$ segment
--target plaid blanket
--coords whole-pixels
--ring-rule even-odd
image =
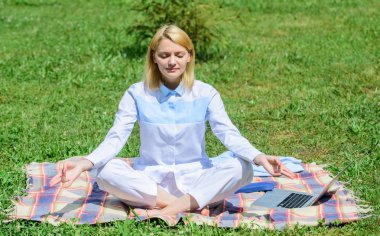
[[[26,166],[29,183],[26,196],[16,198],[8,219],[24,219],[48,222],[55,225],[65,222],[69,222],[77,224],[91,224],[130,219],[128,212],[130,208],[113,196],[99,189],[95,181],[96,175],[96,170],[84,172],[69,188],[63,188],[59,185],[49,187],[49,181],[56,173],[56,163],[32,163]],[[264,193],[260,192],[237,194],[225,199],[223,203],[210,210],[210,217],[192,213],[182,213],[173,218],[166,216],[159,217],[171,225],[175,225],[181,218],[185,219],[185,223],[192,222],[199,224],[206,224],[221,227],[236,227],[244,225],[253,228],[282,229],[296,225],[321,225],[339,222],[343,223],[357,220],[369,216],[370,208],[358,205],[358,201],[349,190],[345,189],[339,181],[335,186],[336,190],[334,194],[323,197],[316,205],[304,208],[290,209],[271,209],[254,205],[254,202]],[[331,179],[330,174],[319,165],[313,164],[303,164],[305,171],[298,174],[296,180],[283,177],[254,177],[252,182],[265,181],[273,181],[277,183],[276,188],[295,190],[311,193],[320,191]],[[138,220],[144,220],[144,218],[134,217]],[[132,163],[133,159],[127,159]]]

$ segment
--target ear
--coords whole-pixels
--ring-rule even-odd
[[[188,64],[191,60],[192,54],[190,52],[189,54],[189,58],[188,56],[187,62]]]

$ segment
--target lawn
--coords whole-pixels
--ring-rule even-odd
[[[333,174],[353,159],[356,163],[341,178],[357,196],[373,207],[373,217],[358,222],[342,225],[311,227],[298,227],[281,232],[261,230],[252,231],[246,228],[228,229],[189,225],[170,228],[163,225],[129,221],[90,226],[64,225],[57,227],[42,223],[23,221],[0,223],[0,235],[62,235],[173,234],[245,234],[272,235],[295,234],[325,234],[374,235],[380,233],[380,143],[380,2],[375,0],[350,1],[328,0],[293,1],[277,0],[229,0],[219,1],[204,1],[215,8],[209,19],[215,23],[225,44],[224,50],[214,59],[197,63],[196,78],[213,85],[221,94],[230,117],[242,133],[260,150],[268,154],[294,156],[306,162],[325,163]],[[28,162],[54,162],[71,156],[88,154],[101,142],[112,124],[119,100],[128,86],[140,80],[144,62],[142,57],[133,57],[125,52],[130,32],[125,29],[135,19],[129,8],[131,1],[0,0],[0,158],[2,162],[0,169],[0,220],[5,219],[5,209],[10,208],[12,196],[23,194],[26,179],[22,169]],[[139,144],[137,125],[120,156],[138,156]],[[226,150],[208,130],[207,137],[207,152],[209,156],[215,156]]]

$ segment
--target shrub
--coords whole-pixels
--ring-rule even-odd
[[[130,10],[137,13],[136,19],[134,23],[127,27],[127,33],[131,40],[125,51],[126,55],[134,57],[144,55],[151,39],[158,28],[166,24],[174,24],[181,28],[188,33],[194,44],[197,58],[204,61],[214,57],[222,49],[223,45],[219,32],[213,23],[209,13],[212,7],[210,4],[201,4],[195,0],[141,0],[136,2],[131,6]]]

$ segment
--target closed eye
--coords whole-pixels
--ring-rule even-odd
[[[169,57],[169,54],[159,54],[158,56],[161,58],[165,59],[165,58]]]
[[[158,53],[158,57],[162,58],[163,59],[170,57],[172,55],[169,53]],[[186,52],[177,52],[173,54],[178,58],[183,58],[186,54]]]

